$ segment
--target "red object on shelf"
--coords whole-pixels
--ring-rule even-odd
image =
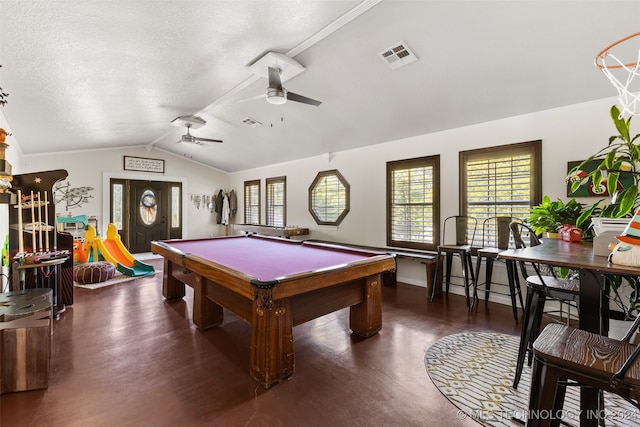
[[[566,224],[558,229],[559,237],[561,240],[571,242],[581,242],[581,237],[582,231],[580,228],[570,225]]]

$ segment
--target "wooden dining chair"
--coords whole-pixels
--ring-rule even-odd
[[[513,389],[518,387],[524,365],[525,358],[528,354],[528,364],[532,364],[532,352],[533,344],[540,332],[545,305],[548,299],[565,303],[578,304],[580,288],[577,280],[564,279],[558,278],[554,275],[543,275],[537,263],[529,263],[535,273],[529,274],[526,262],[518,262],[516,266],[513,261],[508,261],[508,268],[509,280],[513,282],[512,287],[519,287],[518,264],[522,275],[526,279],[527,291],[516,369],[513,382]],[[520,221],[515,221],[510,224],[511,231],[516,249],[539,245],[541,242],[532,229]]]
[[[576,385],[616,393],[640,409],[640,346],[634,346],[629,342],[640,326],[640,318],[638,316],[622,340],[617,340],[593,333],[560,324],[550,324],[541,333],[533,345],[534,358],[529,403],[529,418],[526,426],[534,427],[558,425],[560,420],[548,418],[547,414],[561,414],[567,385]],[[603,412],[593,408],[586,408],[593,411],[591,416],[597,416]]]
[[[472,311],[479,299],[477,290],[483,286],[485,291],[484,296],[487,304],[491,290],[493,267],[495,261],[499,259],[497,254],[509,248],[511,239],[510,224],[519,219],[509,216],[492,216],[484,220],[482,224],[482,234],[481,241],[482,247],[476,250],[476,268],[474,280],[473,298],[470,311]],[[524,309],[524,305],[521,290],[519,286],[519,282],[509,280],[507,285],[509,290],[515,322],[518,323],[517,299],[519,299],[520,307]],[[480,282],[480,277],[481,267],[483,259],[485,260],[485,277],[484,282]]]
[[[444,254],[446,263],[445,272],[445,293],[448,294],[450,286],[452,274],[452,262],[455,254],[460,258],[462,271],[463,285],[465,292],[467,306],[471,307],[469,289],[473,287],[474,279],[474,275],[471,250],[477,227],[477,219],[471,216],[456,215],[446,218],[443,223],[442,244],[438,245],[438,260]],[[440,263],[436,263],[435,278],[439,273]],[[433,301],[436,291],[436,287],[432,287],[431,300]]]

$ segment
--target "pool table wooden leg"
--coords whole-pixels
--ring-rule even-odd
[[[364,279],[365,293],[364,301],[351,307],[350,310],[350,327],[354,334],[364,337],[369,337],[378,333],[381,329],[382,323],[381,292],[382,274],[369,276]]]
[[[206,297],[206,279],[199,275],[196,275],[193,285],[194,292],[193,313],[193,322],[198,328],[202,330],[217,326],[219,326],[223,321],[223,307]]]
[[[164,298],[169,299],[182,299],[185,295],[185,284],[181,282],[174,277],[174,269],[178,268],[182,268],[165,257],[164,261],[163,276],[163,288],[162,293]]]
[[[262,308],[254,301],[253,306],[250,357],[250,370],[252,375],[261,385],[268,388],[282,381],[294,373],[293,322],[289,298],[281,300],[274,300],[271,308]]]

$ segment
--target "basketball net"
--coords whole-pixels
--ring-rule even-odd
[[[621,109],[620,116],[635,115],[640,115],[640,78],[635,80],[635,85],[633,80],[640,75],[640,48],[638,54],[636,61],[631,63],[626,63],[615,56],[610,52],[610,49],[632,38],[640,35],[640,32],[626,37],[614,43],[606,48],[597,55],[595,59],[595,64],[607,77],[613,86],[617,89]]]

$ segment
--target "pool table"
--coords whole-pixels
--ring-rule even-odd
[[[382,273],[395,270],[395,258],[388,254],[271,237],[248,235],[238,235],[203,239],[155,241],[150,244],[152,252],[164,256],[163,295],[166,299],[181,299],[185,294],[185,283],[193,288],[193,321],[200,330],[220,325],[223,320],[223,307],[251,324],[250,373],[267,389],[294,374],[293,327],[342,308],[350,307],[350,328],[354,334],[364,337],[375,335],[382,327],[381,296]]]

